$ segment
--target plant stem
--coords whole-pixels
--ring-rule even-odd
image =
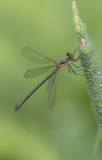
[[[100,128],[97,133],[97,134],[94,147],[93,151],[92,156],[94,160],[97,160],[99,154],[99,150],[101,146],[102,138],[102,131],[101,133]]]
[[[102,129],[102,75],[98,62],[96,58],[95,52],[92,44],[87,34],[86,27],[84,23],[81,20],[79,16],[79,15],[75,0],[74,2],[73,0],[72,7],[74,20],[75,28],[78,38],[78,50],[79,54],[83,69],[84,73],[88,86],[90,97],[91,97],[92,105],[94,109],[95,116],[97,121],[97,123],[100,129]]]

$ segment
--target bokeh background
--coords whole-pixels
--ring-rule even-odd
[[[21,54],[21,49],[26,46],[36,49],[44,53],[44,55],[56,60],[56,61],[65,58],[66,54],[69,50],[72,54],[77,45],[77,37],[74,28],[72,13],[72,0],[0,0],[0,79],[1,83],[0,92],[0,160],[74,160],[91,160],[93,149],[98,128],[94,115],[89,96],[86,82],[83,76],[79,76],[68,73],[68,69],[67,66],[59,71],[57,87],[56,104],[52,110],[48,110],[48,97],[46,89],[48,81],[24,104],[24,106],[17,112],[13,112],[12,108],[18,103],[44,78],[49,74],[45,74],[33,79],[24,79],[24,72],[31,68],[38,67],[38,65],[28,61]],[[88,32],[89,35],[95,48],[100,65],[102,68],[102,6],[102,1],[84,0],[83,1],[79,0],[77,3],[81,19],[86,23]],[[76,53],[77,58],[78,53]]]

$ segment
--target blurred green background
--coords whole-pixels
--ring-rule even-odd
[[[59,71],[57,87],[56,104],[52,110],[48,110],[48,97],[46,89],[47,82],[30,98],[18,112],[13,112],[12,108],[18,103],[44,78],[48,75],[47,73],[34,79],[24,79],[24,72],[31,68],[37,67],[39,66],[26,60],[21,54],[21,49],[26,46],[36,49],[44,53],[44,55],[56,60],[64,59],[68,51],[73,52],[77,45],[77,39],[72,20],[72,0],[0,0],[0,76],[1,85],[0,90],[0,160],[74,160],[92,160],[92,153],[98,128],[96,122],[88,93],[86,81],[85,81],[84,77],[68,73],[67,66]],[[101,63],[102,55],[101,47],[102,35],[102,1],[84,0],[79,0],[77,4],[81,18],[86,23],[88,32],[97,53],[100,65],[102,66],[102,61]]]

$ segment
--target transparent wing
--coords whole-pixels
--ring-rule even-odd
[[[31,69],[26,72],[25,71],[24,77],[27,78],[33,78],[38,76],[46,72],[50,69],[56,67],[56,65],[52,65],[54,66],[50,66],[38,68]]]
[[[22,53],[24,57],[33,62],[42,64],[49,63],[55,63],[57,62],[49,58],[44,56],[40,53],[39,52],[28,47],[26,47],[22,49]]]
[[[56,94],[56,87],[57,77],[58,73],[56,72],[49,80],[47,89],[48,93],[48,106],[50,109],[54,106]]]

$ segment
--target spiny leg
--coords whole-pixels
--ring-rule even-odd
[[[74,72],[72,73],[76,74],[76,73],[72,68],[70,64],[68,64],[68,68],[70,73]]]
[[[71,73],[70,66],[68,63],[68,67],[69,73]]]
[[[70,62],[74,67],[79,68],[83,65],[78,66],[77,67],[74,63]]]
[[[77,49],[77,47],[76,47],[73,53],[73,55],[74,55]]]
[[[71,68],[70,68],[68,64],[68,70],[71,74],[73,72]],[[84,71],[82,70],[84,69],[76,69],[78,70],[74,70],[74,72]]]
[[[80,54],[77,59],[74,59],[71,61],[75,62],[79,60],[80,58]]]
[[[76,70],[75,72],[69,63],[68,66],[68,67],[70,71],[68,72],[72,73],[70,72],[72,71],[74,74],[83,76],[85,75],[76,73]],[[72,70],[70,70],[70,69],[71,69]]]

